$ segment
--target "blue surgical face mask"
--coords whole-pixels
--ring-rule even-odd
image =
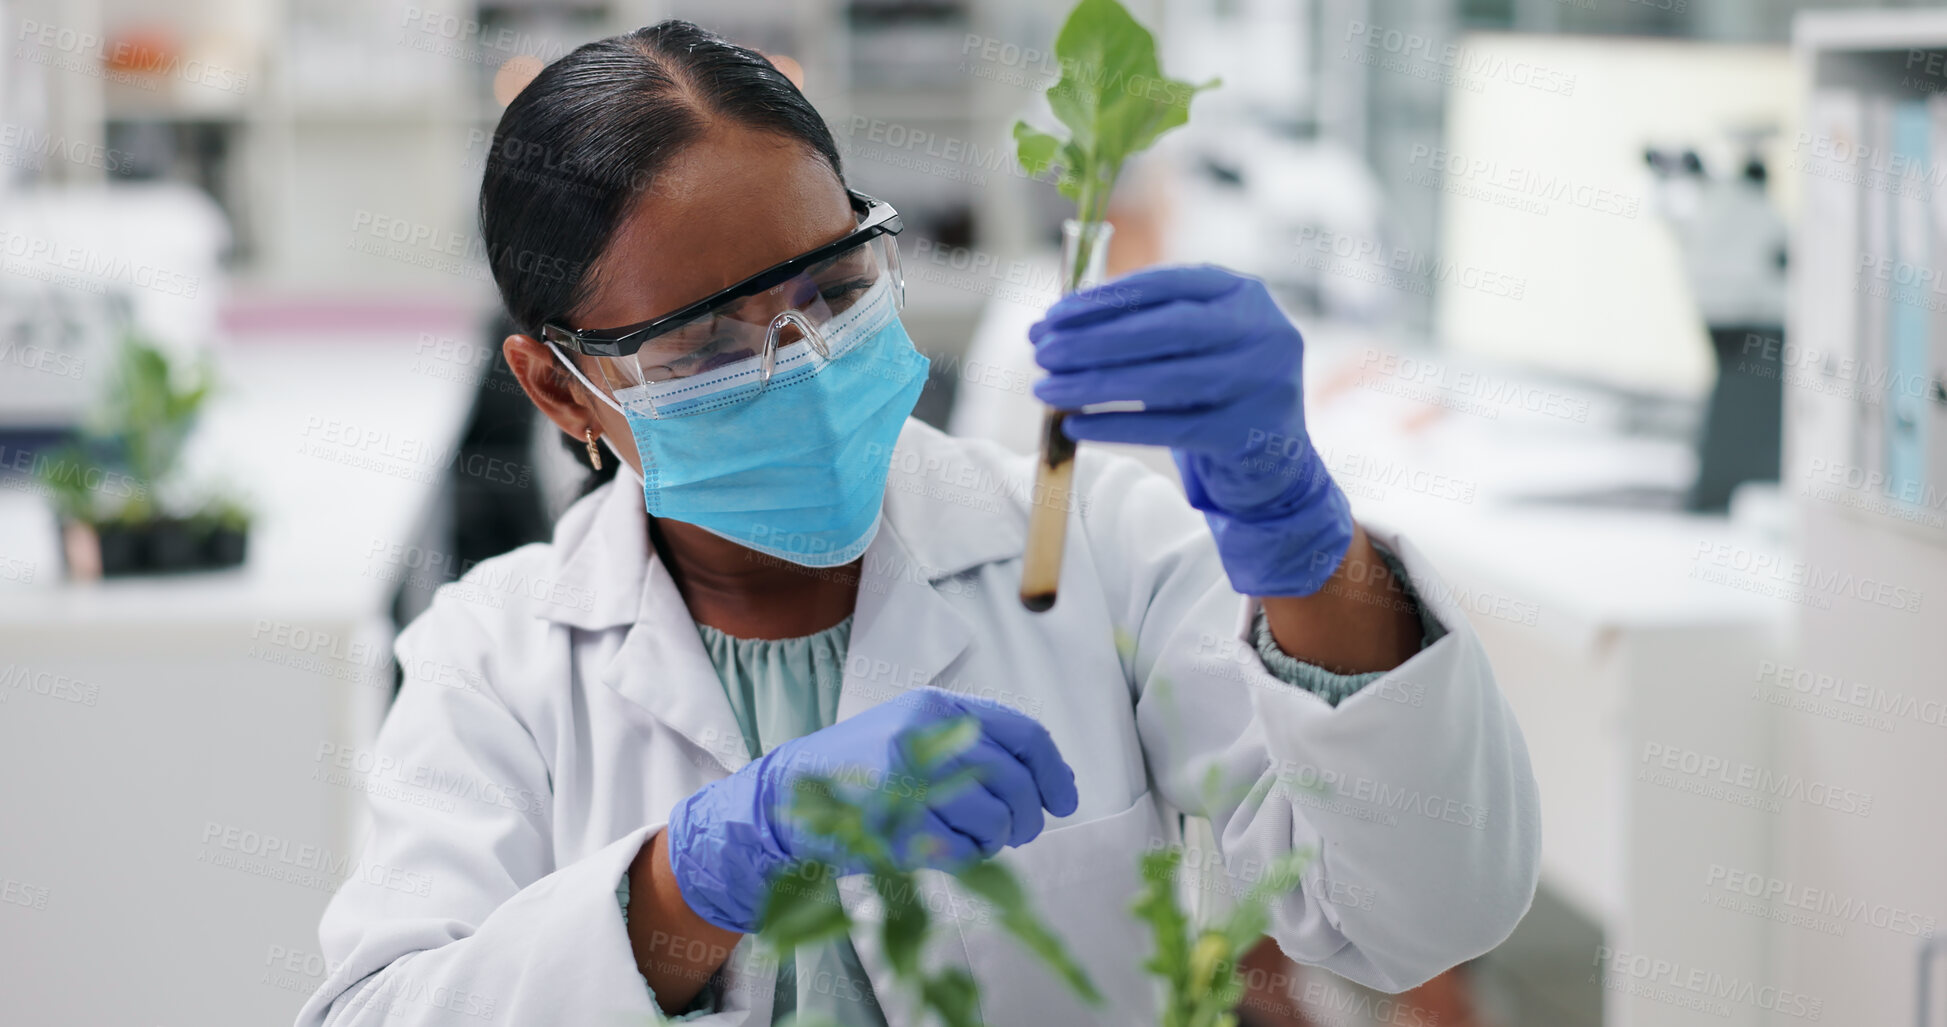
[[[924,385],[929,361],[915,349],[898,317],[890,283],[883,281],[824,326],[828,358],[803,341],[779,348],[769,382],[753,397],[738,401],[739,390],[748,391],[760,357],[718,368],[701,376],[618,389],[613,399],[587,381],[571,361],[563,360],[584,386],[627,418],[641,462],[644,497],[649,514],[692,524],[751,549],[806,567],[836,567],[857,558],[875,537],[894,444]]]

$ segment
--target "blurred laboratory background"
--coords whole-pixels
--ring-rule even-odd
[[[1407,531],[1453,584],[1523,724],[1543,793],[1542,890],[1506,945],[1408,994],[1384,997],[1261,950],[1245,1024],[1443,1027],[1947,1023],[1936,918],[1947,917],[1947,276],[1947,6],[1777,0],[1127,0],[1157,35],[1171,76],[1224,79],[1117,187],[1110,270],[1210,260],[1262,277],[1306,335],[1306,412],[1315,441],[1360,517]],[[1054,297],[1062,198],[1012,159],[1012,121],[1046,121],[1054,33],[1069,4],[1028,0],[0,0],[0,780],[0,1022],[23,1025],[285,1024],[326,973],[315,924],[358,849],[365,790],[386,785],[367,748],[396,688],[389,642],[441,586],[484,558],[546,536],[584,475],[500,361],[505,333],[476,226],[478,182],[500,110],[536,69],[588,40],[677,16],[796,65],[839,142],[850,183],[900,209],[909,330],[933,365],[918,417],[1027,451],[1039,424],[1026,328]]]

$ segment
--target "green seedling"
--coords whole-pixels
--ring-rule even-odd
[[[979,985],[962,970],[927,971],[922,958],[933,928],[914,876],[887,839],[905,837],[905,828],[925,814],[927,798],[974,784],[968,772],[943,769],[979,737],[972,718],[961,718],[921,733],[907,750],[907,761],[922,788],[860,791],[831,778],[810,777],[797,782],[791,814],[811,832],[827,841],[848,865],[863,865],[886,911],[879,935],[888,962],[901,987],[944,1027],[973,1027],[978,1023]],[[1270,922],[1270,907],[1297,887],[1314,854],[1310,849],[1294,851],[1277,861],[1221,916],[1202,922],[1183,909],[1177,888],[1183,849],[1170,847],[1139,855],[1143,885],[1131,909],[1152,935],[1154,950],[1143,968],[1158,981],[1162,1000],[1159,1027],[1236,1027],[1235,1009],[1246,991],[1238,961],[1262,938]],[[767,897],[761,939],[783,959],[801,946],[819,944],[847,934],[855,926],[835,894],[836,869],[829,863],[807,860],[774,879]],[[1102,998],[1058,937],[1034,912],[1028,895],[1004,864],[990,859],[950,871],[961,885],[994,905],[1002,925],[1048,969],[1092,1005]],[[1199,783],[1205,809],[1259,803],[1275,787],[1301,787],[1285,776],[1242,783],[1228,782],[1214,764]],[[1135,637],[1118,629],[1113,643],[1127,671],[1141,674]],[[1166,704],[1175,700],[1172,682],[1158,674],[1149,685]],[[830,1021],[800,1015],[791,1027],[823,1027]]]
[[[78,440],[50,451],[40,467],[41,482],[62,517],[86,523],[119,522],[133,524],[147,521],[157,515],[155,495],[176,473],[184,445],[211,392],[215,376],[207,358],[190,367],[171,360],[167,353],[132,330],[123,336],[109,387],[90,415],[90,422]],[[95,487],[105,473],[125,474],[132,486],[118,497],[104,497]]]
[[[1058,190],[1077,205],[1077,219],[1086,223],[1104,220],[1110,194],[1125,160],[1150,146],[1160,135],[1187,122],[1190,102],[1196,93],[1220,85],[1216,78],[1200,85],[1169,78],[1160,69],[1153,36],[1116,0],[1083,0],[1070,12],[1057,37],[1053,51],[1062,69],[1061,77],[1045,91],[1051,109],[1068,131],[1066,140],[1017,120],[1013,128],[1018,160],[1030,176],[1039,177],[1055,170]],[[1083,252],[1072,273],[1078,277],[1088,265],[1088,254]],[[1079,278],[1066,284],[1071,291],[1079,284]]]
[[[795,784],[792,817],[832,847],[836,860],[863,867],[884,908],[879,940],[894,977],[921,1009],[946,1027],[979,1027],[978,983],[962,969],[927,970],[922,958],[935,926],[922,901],[912,858],[919,853],[895,851],[893,839],[905,838],[925,814],[929,798],[976,784],[969,770],[946,770],[948,762],[978,741],[979,729],[973,718],[957,718],[921,733],[906,747],[906,764],[920,788],[858,789],[828,777],[806,777]],[[850,932],[854,923],[839,902],[834,882],[839,872],[832,863],[808,859],[772,880],[763,915],[762,940],[781,958],[789,958],[799,947],[833,940]],[[1026,892],[1004,863],[988,860],[949,870],[964,887],[993,905],[1002,926],[1087,1002],[1099,1004],[1102,997],[1056,935],[1033,910]],[[809,1027],[826,1021],[800,1015],[793,1027]]]
[[[1219,922],[1198,928],[1178,904],[1176,878],[1183,851],[1169,847],[1143,856],[1144,889],[1132,908],[1153,934],[1154,952],[1143,968],[1163,983],[1164,999],[1159,1027],[1236,1027],[1235,1009],[1245,993],[1244,979],[1238,971],[1239,959],[1257,943],[1270,923],[1269,906],[1295,888],[1312,855],[1308,849],[1291,852],[1272,866]]]
[[[1235,1010],[1245,991],[1237,963],[1263,935],[1270,922],[1269,907],[1297,887],[1314,854],[1310,849],[1295,850],[1276,862],[1221,918],[1201,923],[1181,908],[1175,879],[1184,853],[1176,847],[1147,852],[1142,858],[1143,890],[1132,909],[1151,931],[1154,949],[1144,968],[1163,985],[1164,997],[1160,1027],[1236,1027]],[[1213,762],[1199,781],[1199,797],[1206,811],[1261,804],[1275,788],[1314,790],[1289,773],[1258,778],[1247,782],[1227,781],[1220,767]],[[1121,661],[1130,674],[1143,674],[1136,638],[1118,627],[1112,641]],[[1179,698],[1170,678],[1154,673],[1147,687],[1165,707],[1176,707]],[[1161,719],[1169,748],[1178,748],[1173,716]]]
[[[1151,145],[1160,135],[1187,122],[1190,101],[1197,92],[1218,85],[1216,79],[1198,86],[1162,74],[1153,37],[1115,0],[1081,0],[1065,20],[1053,47],[1063,73],[1045,92],[1052,111],[1068,132],[1065,139],[1017,120],[1012,130],[1020,164],[1032,178],[1054,172],[1059,192],[1075,202],[1081,229],[1064,249],[1063,293],[1079,290],[1106,235],[1101,229],[1112,190],[1126,159]],[[1044,612],[1055,605],[1066,532],[1065,505],[1055,499],[1071,493],[1075,444],[1062,430],[1066,411],[1044,410],[1034,493],[1047,498],[1030,512],[1019,599],[1029,611]]]

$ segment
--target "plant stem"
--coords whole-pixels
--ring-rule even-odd
[[[1107,204],[1120,169],[1111,169],[1105,182],[1095,168],[1085,175],[1077,199],[1077,217],[1085,226],[1105,223]],[[1097,233],[1084,230],[1077,244],[1077,259],[1066,284],[1066,292],[1072,293],[1080,289],[1087,269],[1091,264],[1094,248],[1097,243]]]

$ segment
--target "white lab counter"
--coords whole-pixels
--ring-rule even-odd
[[[391,693],[389,602],[405,569],[391,548],[419,543],[473,398],[469,373],[416,354],[417,332],[330,337],[279,337],[229,346],[219,365],[224,386],[194,444],[193,464],[220,472],[254,496],[260,513],[239,571],[73,584],[64,581],[51,516],[22,479],[0,485],[0,626],[0,774],[13,785],[0,794],[0,885],[27,901],[0,905],[0,937],[8,1023],[265,1025],[288,1022],[324,972],[314,936],[318,915],[355,860],[361,790],[381,783],[338,765],[334,754],[370,737]]]
[[[1308,357],[1308,419],[1314,439],[1361,518],[1401,529],[1428,554],[1468,612],[1524,729],[1542,798],[1543,883],[1602,929],[1605,946],[1745,980],[1764,980],[1766,921],[1700,904],[1713,865],[1762,874],[1780,818],[1759,793],[1679,768],[1692,758],[1772,771],[1772,707],[1751,697],[1765,661],[1784,662],[1793,601],[1821,601],[1789,586],[1791,559],[1783,540],[1753,525],[1675,511],[1525,501],[1522,496],[1627,486],[1680,486],[1693,471],[1685,445],[1605,431],[1609,399],[1534,382],[1485,381],[1449,366],[1390,362],[1357,344],[1322,348]],[[1761,1010],[1732,1005],[1729,1016],[1682,1007],[1610,974],[1603,1021],[1607,1025],[1758,1024]],[[1576,952],[1549,973],[1584,980],[1597,969],[1597,952]],[[1664,753],[1674,754],[1678,770],[1662,768]]]

